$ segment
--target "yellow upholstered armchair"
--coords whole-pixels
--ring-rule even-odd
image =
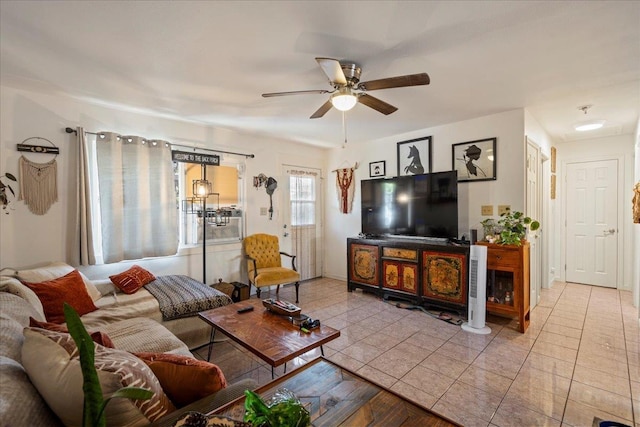
[[[295,260],[295,255],[291,255],[280,251],[278,237],[274,235],[262,234],[255,234],[246,237],[243,241],[243,249],[247,262],[248,276],[249,280],[256,288],[258,298],[260,297],[261,287],[266,286],[278,285],[276,292],[279,292],[279,285],[294,283],[296,292],[296,303],[298,303],[298,297],[300,274],[296,271]],[[281,254],[291,258],[291,268],[282,267]]]

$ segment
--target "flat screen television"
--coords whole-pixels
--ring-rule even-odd
[[[401,176],[393,178],[361,180],[361,199],[362,233],[366,235],[381,236],[388,235],[445,238],[458,238],[458,206],[457,171],[448,171],[428,174]]]

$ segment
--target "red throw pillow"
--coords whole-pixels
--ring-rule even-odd
[[[176,407],[182,407],[214,393],[226,387],[227,383],[223,373],[217,365],[191,357],[164,353],[135,353],[135,355],[144,361],[157,377],[165,393]]]
[[[59,324],[47,322],[42,322],[30,317],[30,322],[29,326],[48,330],[57,332],[68,333],[68,329],[64,326]],[[115,348],[114,344],[110,338],[106,333],[99,331],[90,332],[90,336],[94,342],[108,348]]]
[[[63,303],[66,302],[73,307],[80,316],[96,310],[97,309],[88,293],[83,280],[80,274],[77,270],[76,269],[64,276],[51,280],[37,283],[21,282],[26,286],[30,288],[39,298],[43,306],[45,317],[49,322],[60,323],[65,323],[63,308]]]
[[[152,273],[137,265],[133,265],[132,267],[125,271],[116,275],[109,276],[110,280],[121,290],[127,294],[132,294],[138,291],[143,286],[156,279]]]

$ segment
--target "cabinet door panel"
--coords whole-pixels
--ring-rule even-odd
[[[350,248],[351,252],[351,267],[350,271],[351,275],[351,280],[371,285],[378,286],[379,285],[378,274],[378,247],[372,245],[352,244]]]

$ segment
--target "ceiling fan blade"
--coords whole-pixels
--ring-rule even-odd
[[[430,83],[430,79],[427,73],[419,73],[421,74],[406,75],[358,83],[358,89],[370,91],[373,90],[422,85],[427,85]]]
[[[397,111],[397,107],[389,104],[379,99],[374,97],[367,94],[361,94],[358,99],[359,102],[373,109],[378,111],[383,114],[388,115],[396,111]]]
[[[266,97],[288,96],[290,95],[311,94],[324,94],[331,93],[331,91],[325,90],[305,90],[301,91],[292,91],[284,92],[268,93],[262,94],[262,97],[268,98]]]
[[[338,60],[330,58],[315,58],[321,68],[332,84],[347,85],[347,80],[345,76],[340,63]]]
[[[310,117],[311,119],[320,118],[322,117],[332,108],[332,104],[330,99],[329,99]]]

